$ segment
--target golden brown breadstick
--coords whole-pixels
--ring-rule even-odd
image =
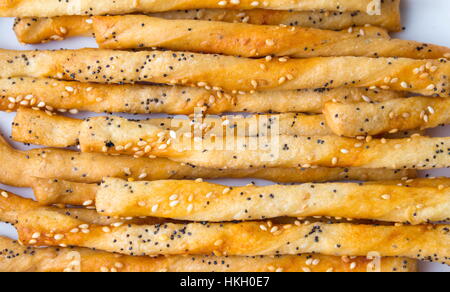
[[[87,205],[91,206],[95,204],[97,193],[99,187],[98,184],[89,184],[72,182],[52,179],[42,179],[36,178],[33,182],[32,187],[36,198],[40,204],[45,205],[61,204],[64,205]],[[410,179],[405,177],[401,181],[396,180],[365,182],[365,185],[389,185],[419,188],[437,188],[440,190],[450,187],[449,179],[445,178],[423,179]]]
[[[110,253],[81,248],[32,248],[21,245],[17,242],[5,237],[0,237],[0,272],[7,272],[367,272],[377,271],[382,272],[418,272],[417,261],[404,258],[389,258],[369,259],[365,257],[358,257],[354,259],[319,255],[305,255],[266,257],[227,257],[205,256],[163,256],[154,258],[144,257],[123,256]]]
[[[352,105],[348,105],[336,103],[329,103],[325,106],[324,111],[327,123],[334,133],[338,135],[351,137],[363,135],[378,135],[384,133],[393,133],[404,130],[432,128],[450,123],[450,100],[442,98],[434,98],[415,97],[404,99],[397,99],[380,103],[361,103]]]
[[[203,137],[225,137],[239,135],[254,137],[260,136],[279,135],[289,135],[320,136],[333,135],[333,132],[328,128],[322,115],[280,114],[278,115],[256,115],[248,117],[231,116],[225,117],[195,117],[191,119],[183,119],[179,118],[175,119],[150,119],[140,121],[144,124],[154,126],[164,130],[173,131],[179,134]],[[83,122],[82,120],[70,118],[62,116],[49,115],[44,112],[24,108],[18,110],[13,125],[12,136],[14,140],[21,142],[52,147],[65,147],[74,146],[78,144]]]
[[[387,39],[377,36],[366,36],[363,28],[359,29],[357,34],[346,31],[340,32],[306,28],[271,26],[191,20],[168,20],[140,15],[130,15],[126,16],[92,17],[96,41],[100,48],[110,49],[162,48],[177,51],[184,51],[248,57],[281,56],[288,56],[296,58],[349,56],[384,57],[398,57],[418,59],[436,59],[441,58],[450,53],[450,48],[411,41],[396,39]]]
[[[109,85],[89,83],[59,81],[52,79],[12,78],[10,79],[0,79],[0,110],[13,111],[20,107],[28,107],[37,108],[52,112],[73,112],[82,111],[105,112],[120,112],[144,114],[151,113],[184,114],[189,115],[195,113],[196,109],[200,109],[209,114],[219,114],[229,112],[251,112],[255,113],[278,112],[290,112],[321,113],[325,102],[332,101],[347,103],[360,102],[364,100],[379,102],[402,97],[399,92],[380,90],[372,90],[361,88],[348,88],[282,91],[258,92],[251,94],[242,93],[232,94],[221,92],[214,92],[203,89],[187,87],[147,85]]]
[[[253,256],[260,255],[291,255],[305,253],[317,253],[336,256],[366,256],[374,253],[380,256],[398,256],[448,263],[450,233],[448,225],[388,226],[313,223],[297,224],[274,224],[270,222],[226,223],[209,223],[175,224],[167,223],[155,225],[117,225],[106,228],[104,226],[90,225],[87,232],[70,232],[84,222],[55,212],[44,210],[29,211],[17,221],[16,227],[21,241],[34,246],[77,246],[130,255],[175,255],[192,254],[239,255]],[[41,236],[34,236],[37,232]]]
[[[250,186],[244,187],[230,187],[200,182],[188,181],[129,182],[113,178],[105,178],[100,187],[91,187],[86,194],[81,195],[84,188],[78,187],[73,194],[63,195],[68,185],[60,184],[58,193],[65,197],[74,198],[79,195],[78,202],[72,201],[73,205],[83,205],[86,201],[94,203],[99,213],[110,216],[132,217],[149,216],[192,221],[205,221],[212,222],[258,220],[282,217],[326,217],[360,219],[417,224],[450,220],[450,189],[438,185],[423,187],[397,186],[398,181],[391,184],[371,184],[365,185],[345,183],[323,184],[307,184],[295,186],[282,186],[278,185],[263,187]],[[41,197],[40,193],[45,193],[46,189],[40,185],[40,191],[35,192],[37,198]],[[433,179],[431,183],[438,183]],[[446,184],[450,183],[447,179]]]
[[[104,216],[100,215],[94,210],[78,208],[67,208],[45,207],[39,206],[39,204],[32,200],[23,198],[8,192],[0,190],[0,221],[11,223],[13,225],[18,223],[20,217],[23,216],[28,212],[36,210],[45,210],[62,214],[89,224],[104,225],[110,225],[118,223],[126,223],[139,225],[146,224],[158,224],[168,221],[158,218],[153,218],[149,217],[143,218],[127,218]]]
[[[61,16],[50,18],[16,18],[14,25],[14,30],[19,42],[27,44],[34,44],[45,43],[50,41],[63,40],[67,38],[79,36],[95,36],[94,31],[94,22],[91,17],[83,16]],[[344,29],[348,32],[357,35],[362,35],[375,37],[390,38],[387,30],[383,28],[374,26],[356,27],[348,28],[353,25],[341,26],[332,29]],[[301,18],[305,18],[306,15],[310,15],[311,19],[306,17],[307,25],[302,27],[315,27],[313,18],[317,18],[323,16],[324,12],[299,12],[279,11],[252,11],[252,15],[256,12],[258,16],[268,14],[283,14],[291,21],[291,14],[300,14]],[[247,13],[237,10],[210,10],[203,14],[203,20],[213,20],[206,17],[212,13],[216,21],[224,21],[219,19],[224,14],[233,14],[236,19],[238,15],[244,15]],[[195,14],[183,12],[181,14],[177,12],[168,12],[155,15],[153,16],[171,19],[183,16],[185,17],[180,19],[196,19],[195,15],[201,11],[194,11]],[[330,22],[327,20],[316,27],[322,27]],[[368,16],[367,13],[365,18],[377,17],[379,16]],[[354,14],[346,12],[346,17]],[[241,17],[239,22],[244,23],[243,18]],[[279,22],[272,25],[284,25]],[[359,16],[365,15],[361,13],[355,13]],[[347,18],[342,14],[343,21]],[[290,25],[289,21],[286,25]],[[299,26],[298,22],[295,26]]]
[[[0,135],[0,183],[20,187],[30,187],[34,185],[34,177],[57,179],[75,182],[98,183],[105,177],[115,177],[133,180],[189,179],[204,178],[247,178],[264,179],[279,182],[289,183],[296,182],[318,182],[344,180],[393,180],[405,177],[415,178],[418,172],[411,170],[359,169],[355,168],[314,168],[268,169],[226,170],[202,168],[187,164],[181,164],[165,159],[153,159],[143,158],[137,159],[127,156],[111,156],[94,153],[81,153],[67,150],[51,149],[38,149],[27,151],[18,151],[10,147]]]
[[[207,8],[212,9],[216,8],[239,9],[249,10],[259,8],[278,10],[312,11],[316,10],[335,11],[341,12],[350,11],[359,11],[364,12],[370,15],[377,15],[381,13],[381,0],[327,0],[319,2],[315,0],[271,0],[262,2],[249,0],[241,0],[235,3],[226,1],[206,0],[201,1],[193,0],[179,0],[175,1],[147,0],[136,1],[130,0],[117,0],[112,3],[108,0],[73,0],[69,3],[58,1],[60,0],[2,0],[0,3],[0,17],[47,17],[67,15],[106,15],[140,13],[147,13]]]
[[[204,167],[227,169],[239,169],[277,167],[283,168],[320,166],[329,167],[345,167],[430,169],[450,166],[450,159],[446,152],[450,145],[450,138],[432,138],[415,135],[411,138],[397,139],[353,139],[334,136],[286,136],[258,137],[229,136],[225,139],[201,138],[191,138],[147,124],[128,120],[118,117],[94,117],[83,121],[79,137],[80,147],[83,152],[101,152],[113,154],[124,154],[136,157],[163,157],[182,162]]]
[[[259,9],[248,10],[220,9],[203,9],[176,11],[150,14],[150,16],[176,20],[181,19],[203,20],[214,21],[221,21],[233,23],[246,23],[260,25],[284,25],[306,27],[331,30],[342,30],[351,27],[365,26],[369,25],[377,27],[383,28],[389,31],[400,31],[402,27],[401,25],[399,1],[389,1],[382,4],[382,13],[379,15],[369,15],[363,12],[298,11],[279,11]],[[34,17],[16,18],[14,26],[14,30],[19,41],[23,43],[32,44],[44,43],[48,41],[57,40],[62,40],[66,38],[77,36],[93,36],[92,19],[88,16],[59,16],[50,18],[38,18]],[[366,34],[373,32],[373,27],[364,30]],[[375,35],[383,32],[374,30]]]
[[[182,135],[192,137],[201,137],[205,138],[220,137],[224,138],[241,136],[254,137],[267,137],[276,135],[307,136],[327,136],[335,134],[328,127],[323,115],[279,114],[275,115],[255,115],[247,117],[238,116],[216,117],[194,117],[190,119],[174,118],[164,118],[141,120],[140,123],[157,127],[161,129],[173,132],[177,135]],[[25,108],[19,108],[12,127],[12,137],[15,141],[31,144],[42,145],[50,147],[68,147],[78,145],[83,122],[82,120],[65,117]],[[387,138],[405,138],[417,133],[405,131],[391,134]]]
[[[197,86],[209,89],[233,92],[246,91],[289,90],[315,88],[364,87],[371,87],[419,93],[428,95],[435,94],[445,97],[449,96],[450,63],[446,59],[434,60],[423,60],[357,57],[341,57],[297,59],[275,58],[270,61],[266,59],[252,59],[215,55],[165,51],[141,51],[137,52],[93,49],[83,49],[79,50],[43,51],[14,51],[4,50],[0,51],[0,65],[3,69],[0,73],[0,78],[19,77],[53,77],[57,79],[104,83],[122,83],[147,82]],[[416,74],[422,67],[425,74]]]

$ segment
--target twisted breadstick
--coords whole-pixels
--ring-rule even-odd
[[[250,169],[238,171],[202,168],[187,164],[181,164],[165,159],[152,159],[144,158],[136,159],[125,156],[108,156],[103,154],[89,153],[81,153],[67,150],[49,149],[38,149],[27,151],[18,151],[12,148],[0,136],[0,183],[20,187],[30,187],[35,184],[34,177],[66,180],[74,182],[95,183],[101,182],[104,177],[114,177],[138,180],[185,179],[192,178],[257,178],[270,180],[278,182],[299,182],[349,180],[392,180],[407,177],[413,178],[417,176],[416,171],[404,170],[364,169],[346,168],[316,168],[300,169],[296,168],[286,169]]]
[[[279,224],[275,225],[270,222],[231,223],[213,224],[208,223],[143,225],[116,225],[110,227],[91,225],[82,232],[74,232],[83,222],[56,212],[36,210],[28,212],[21,218],[16,226],[21,241],[36,246],[78,246],[130,255],[175,255],[190,254],[241,255],[251,256],[262,255],[290,255],[302,253],[318,253],[337,256],[366,256],[375,252],[379,256],[399,256],[440,262],[449,264],[449,227],[445,225],[401,226],[380,226],[366,225],[310,223],[294,225]]]
[[[379,102],[402,97],[399,92],[380,90],[371,90],[363,88],[348,88],[284,91],[256,92],[252,94],[242,93],[230,94],[219,91],[214,92],[203,89],[187,87],[146,85],[107,85],[101,84],[59,81],[52,79],[12,78],[10,79],[0,79],[0,110],[9,111],[14,111],[21,107],[41,109],[51,112],[64,112],[75,113],[79,111],[108,112],[120,112],[144,114],[151,113],[184,114],[188,115],[194,114],[198,109],[210,114],[219,114],[229,112],[249,112],[258,113],[277,112],[281,113],[288,112],[321,113],[325,102],[334,101],[344,103],[352,103],[370,99],[375,102]]]
[[[446,59],[430,60],[352,57],[316,58],[287,60],[286,58],[266,59],[250,59],[226,56],[164,51],[142,51],[136,52],[90,49],[80,50],[44,51],[0,51],[0,65],[3,69],[0,73],[0,78],[19,77],[53,77],[58,79],[105,83],[132,83],[144,81],[158,83],[188,85],[232,92],[246,91],[289,90],[314,88],[371,87],[419,93],[428,95],[435,94],[445,97],[449,95],[450,64]]]
[[[389,1],[383,3],[381,8],[383,12],[379,15],[369,15],[363,12],[341,12],[319,11],[279,11],[259,9],[248,10],[218,9],[202,9],[166,12],[150,14],[150,16],[168,19],[187,19],[198,20],[221,21],[233,23],[246,23],[260,25],[287,25],[332,30],[342,30],[351,27],[360,27],[368,25],[383,28],[389,31],[400,31],[402,27],[401,25],[399,1]],[[19,41],[23,43],[32,44],[44,43],[50,41],[63,39],[76,36],[93,36],[93,22],[89,16],[59,16],[50,18],[38,18],[34,17],[16,18],[14,26],[14,30]],[[372,32],[373,27],[364,30],[366,34]],[[381,33],[380,29],[376,33]]]
[[[79,134],[80,149],[84,152],[101,152],[115,154],[125,154],[137,157],[165,157],[177,161],[204,167],[226,169],[239,169],[277,167],[283,168],[320,166],[329,167],[346,167],[430,169],[450,166],[450,162],[446,150],[449,146],[449,138],[432,138],[415,135],[411,138],[397,139],[352,139],[335,136],[288,136],[254,137],[234,136],[204,138],[180,135],[173,131],[167,131],[153,125],[140,122],[127,120],[119,117],[94,117],[83,121]],[[58,138],[50,137],[36,138],[44,141]],[[20,138],[20,133],[14,135]]]
[[[378,135],[384,133],[394,133],[401,131],[415,129],[423,129],[432,128],[450,123],[450,100],[441,98],[431,98],[416,97],[405,99],[397,99],[380,103],[363,103],[352,105],[347,105],[336,103],[328,103],[324,109],[325,116],[327,123],[334,133],[338,135],[351,137],[363,135]]]
[[[373,183],[365,185],[343,183],[327,184],[308,184],[296,186],[280,186],[258,187],[252,186],[231,188],[212,184],[188,181],[127,182],[119,179],[105,178],[100,187],[88,185],[63,182],[54,183],[43,179],[34,188],[35,194],[39,201],[46,204],[63,201],[68,204],[78,205],[95,204],[97,211],[104,215],[127,217],[152,216],[184,220],[217,222],[239,220],[257,220],[280,217],[314,217],[319,216],[397,222],[405,222],[415,224],[448,220],[450,205],[449,179],[430,180],[431,186],[421,186],[413,187],[410,183],[395,181],[390,184],[377,184]]]
[[[228,257],[206,256],[162,256],[154,258],[146,257],[121,256],[116,254],[80,248],[32,248],[24,246],[8,238],[0,237],[0,272],[7,272],[367,272],[377,271],[382,272],[418,272],[417,261],[404,258],[389,258],[369,259],[362,257],[353,258],[316,255],[306,255],[263,257]]]
[[[178,0],[174,1],[148,0],[135,1],[131,0],[117,0],[113,2],[106,0],[73,0],[69,3],[56,0],[2,0],[0,3],[0,17],[47,17],[67,15],[93,15],[143,13],[164,12],[166,11],[211,8],[243,9],[248,10],[258,8],[281,10],[309,11],[314,10],[340,11],[358,11],[365,12],[370,15],[375,15],[381,13],[381,0],[325,0],[319,2],[315,0],[271,0],[262,2],[249,0],[241,0],[237,3],[233,3],[228,1],[206,0],[201,1],[193,0]]]
[[[270,26],[191,20],[168,20],[139,15],[124,16],[92,17],[95,38],[100,48],[109,49],[162,48],[177,51],[185,51],[248,57],[279,56],[288,56],[297,58],[350,56],[385,57],[398,57],[418,59],[438,59],[450,54],[450,48],[411,41],[384,38],[377,35],[365,35],[365,29],[358,29],[356,34],[347,31],[341,32],[330,31],[308,28]]]

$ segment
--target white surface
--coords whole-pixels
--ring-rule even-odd
[[[424,42],[429,42],[450,47],[450,1],[446,0],[402,0],[403,25],[407,28],[404,32],[397,34],[396,37]],[[50,44],[37,46],[23,46],[18,43],[12,30],[13,19],[0,19],[0,48],[21,50],[30,49],[57,49],[62,48],[73,49],[85,47],[97,47],[93,39],[83,38],[72,39],[62,42],[55,42]],[[8,139],[11,129],[11,122],[14,117],[14,113],[9,114],[0,112],[0,132]],[[450,272],[450,267],[437,264],[424,263],[420,266],[422,271],[433,271]],[[32,197],[31,191],[27,189],[19,189],[6,186],[0,184],[0,188],[25,196]],[[16,233],[13,228],[0,222],[0,235],[4,235],[16,238]],[[446,127],[431,131],[434,136],[450,136],[450,126]],[[219,180],[220,183],[235,185],[246,185],[250,180]],[[450,169],[445,169],[426,172],[434,176],[450,176]],[[13,143],[17,148],[26,149],[23,145]],[[266,184],[266,182],[259,181],[258,184]]]

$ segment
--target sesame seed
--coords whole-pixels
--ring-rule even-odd
[[[63,239],[64,237],[64,235],[60,234],[56,234],[54,237],[54,239],[58,241]]]
[[[385,200],[390,200],[391,198],[391,196],[387,194],[385,194],[380,197]]]
[[[179,201],[174,201],[169,204],[171,208],[172,206],[172,208],[178,205],[179,203]]]
[[[7,193],[3,191],[2,193],[1,191],[1,196],[5,198],[8,198],[9,197],[8,193]]]

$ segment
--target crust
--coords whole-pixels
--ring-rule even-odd
[[[262,26],[247,24],[189,20],[168,20],[140,15],[129,15],[126,16],[92,17],[96,41],[100,48],[109,49],[161,48],[176,51],[184,51],[248,57],[277,56],[288,56],[296,58],[325,57],[352,56],[379,57],[397,57],[419,59],[439,59],[450,53],[450,48],[417,42],[386,38],[375,35],[365,35],[365,28],[355,29],[356,33],[328,31],[311,28],[271,26]]]
[[[271,61],[264,59],[250,59],[225,56],[189,53],[153,51],[150,53],[145,51],[135,52],[92,49],[48,51],[0,51],[1,78],[16,77],[53,77],[58,79],[105,83],[121,83],[148,82],[196,86],[233,92],[244,91],[289,90],[313,88],[337,88],[345,86],[358,87],[377,87],[401,91],[420,93],[427,95],[434,94],[445,97],[449,95],[450,84],[448,80],[450,73],[450,64],[446,59],[436,60],[424,60],[354,57],[315,58],[286,60],[276,58]],[[415,74],[417,68],[422,68],[427,75]],[[223,72],[234,72],[228,75]]]
[[[208,223],[145,225],[124,225],[107,229],[91,224],[87,232],[69,232],[83,223],[54,212],[30,211],[16,224],[21,242],[30,242],[36,246],[78,246],[130,255],[160,255],[204,254],[249,256],[264,255],[293,255],[301,253],[317,253],[338,256],[366,256],[375,252],[380,256],[401,256],[423,260],[429,260],[449,264],[449,227],[445,225],[396,226],[382,226],[341,224],[309,223],[294,225],[274,225],[268,222],[228,223],[215,224]],[[36,232],[41,233],[39,238],[31,238]]]
[[[119,112],[145,114],[152,113],[183,114],[187,115],[194,114],[199,108],[209,114],[220,114],[228,112],[250,112],[257,113],[288,112],[321,113],[325,102],[332,101],[347,103],[361,102],[365,98],[379,102],[402,97],[402,93],[382,90],[372,90],[361,88],[348,88],[284,91],[258,92],[251,94],[242,93],[232,94],[221,92],[214,92],[203,89],[187,87],[139,85],[107,85],[91,83],[68,82],[51,79],[13,78],[11,79],[0,79],[0,110],[13,111],[20,107],[39,108],[51,112],[70,112],[76,111],[108,112]]]
[[[324,109],[325,116],[327,123],[334,133],[338,135],[351,137],[363,135],[378,135],[384,133],[390,133],[407,130],[432,128],[450,123],[450,99],[414,97],[406,99],[397,99],[380,103],[363,103],[351,105],[347,105],[336,103],[328,103]]]
[[[373,183],[365,185],[344,183],[326,184],[311,184],[295,186],[278,186],[258,187],[252,186],[231,188],[214,184],[186,181],[129,182],[118,179],[106,178],[100,187],[88,185],[59,182],[55,183],[45,180],[33,188],[38,201],[48,204],[55,202],[61,203],[60,198],[72,205],[83,205],[85,201],[93,202],[100,214],[112,216],[131,217],[150,216],[192,221],[206,221],[211,222],[257,220],[281,217],[324,217],[362,219],[417,224],[449,220],[450,192],[445,186],[450,184],[449,180],[431,180],[427,186],[414,187],[410,184],[397,185],[400,181],[394,181],[390,184],[379,184]],[[64,193],[70,189],[70,194]]]
[[[317,10],[340,11],[362,11],[371,14],[376,14],[375,6],[372,0],[329,0],[317,2],[316,0],[273,0],[262,2],[257,2],[250,0],[240,0],[238,4],[233,4],[228,2],[224,5],[216,0],[204,0],[200,2],[196,0],[161,1],[145,0],[138,1],[128,0],[119,0],[112,3],[107,0],[72,0],[70,4],[56,0],[0,0],[0,17],[48,17],[66,15],[108,15],[138,13],[146,13],[207,8],[217,8],[240,9],[250,10],[257,8],[280,10],[289,10],[306,11]]]
[[[205,256],[170,256],[153,258],[147,257],[138,257],[126,256],[80,248],[30,248],[21,245],[17,242],[5,237],[0,237],[0,260],[0,271],[5,272],[137,272],[277,272],[332,272],[364,272],[378,269],[374,268],[379,264],[379,272],[418,272],[417,261],[404,258],[380,258],[379,262],[362,257],[353,259],[319,255],[279,256],[275,257],[227,257]]]
[[[399,1],[389,1],[382,4],[382,11],[381,15],[371,15],[361,12],[345,12],[315,11],[275,11],[259,9],[250,10],[246,11],[242,10],[224,9],[202,9],[166,12],[161,13],[149,14],[151,16],[174,20],[183,19],[218,21],[233,23],[246,23],[258,25],[285,25],[315,28],[329,30],[342,30],[350,27],[371,25],[385,29],[389,31],[400,31],[402,27],[400,16]],[[91,36],[93,33],[92,23],[89,16],[59,16],[51,18],[17,18],[14,26],[14,30],[19,41],[23,43],[32,44],[42,43],[53,40],[61,40],[75,36]]]
[[[146,217],[146,218],[128,218],[106,216],[102,216],[94,210],[77,208],[66,208],[46,207],[38,206],[40,205],[32,200],[23,198],[6,191],[0,190],[0,219],[1,221],[10,223],[14,225],[18,223],[20,218],[24,216],[29,212],[39,210],[41,211],[52,212],[63,215],[70,221],[73,220],[79,220],[89,224],[108,226],[117,223],[127,223],[140,225],[145,224],[159,224],[168,221],[163,219]]]
[[[293,169],[251,169],[238,171],[202,168],[191,165],[181,164],[165,159],[134,158],[125,156],[110,156],[94,153],[81,153],[67,150],[49,149],[38,149],[27,151],[18,151],[10,147],[0,135],[0,181],[4,184],[20,187],[30,187],[34,185],[34,177],[66,180],[74,182],[93,183],[98,183],[105,177],[114,177],[132,180],[193,179],[200,178],[246,178],[265,179],[270,181],[290,183],[295,182],[350,180],[380,180],[399,179],[403,177],[409,177],[413,178],[417,176],[416,171],[404,170],[392,170],[341,168]]]

